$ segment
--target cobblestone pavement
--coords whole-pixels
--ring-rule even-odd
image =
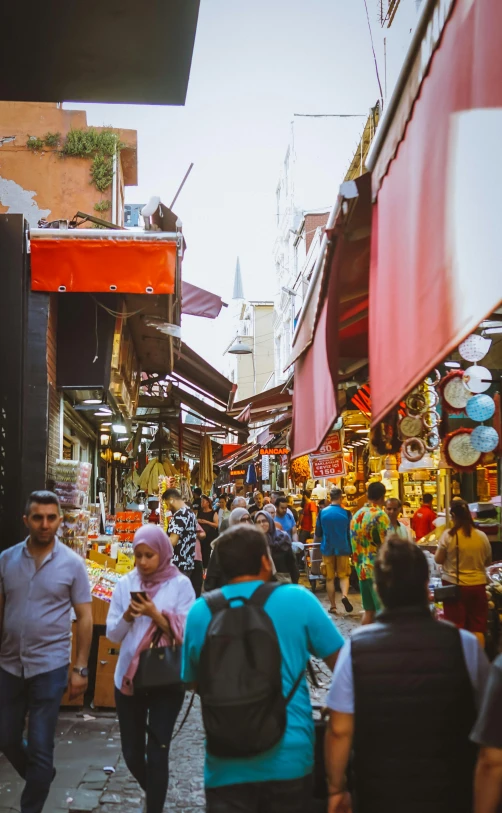
[[[142,813],[143,795],[139,787],[127,771],[120,752],[120,740],[117,721],[114,712],[98,716],[98,712],[89,711],[90,720],[81,714],[63,712],[60,718],[55,756],[57,772],[45,810],[49,813],[59,813],[70,810],[88,813]],[[172,742],[170,754],[170,782],[165,811],[171,813],[203,813],[205,802],[203,782],[204,743],[199,701],[196,697],[191,713],[181,732]],[[23,784],[4,758],[0,756],[0,813],[19,811],[19,799]],[[345,638],[359,625],[361,607],[359,594],[350,597],[355,609],[351,616],[339,615],[333,618]],[[329,685],[329,671],[322,662],[315,665],[321,687],[312,689],[313,700],[322,702]],[[108,766],[115,768],[115,772],[108,778],[102,769]],[[317,595],[323,605],[329,606],[324,592]],[[182,721],[188,701],[188,697],[178,720]]]

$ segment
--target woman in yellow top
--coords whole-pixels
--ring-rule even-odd
[[[444,618],[459,627],[474,632],[483,647],[487,627],[488,615],[488,602],[486,594],[486,586],[487,580],[486,569],[491,562],[491,548],[487,535],[475,528],[467,503],[459,500],[451,504],[450,512],[453,523],[453,527],[443,533],[440,539],[435,557],[436,563],[443,565],[443,585],[460,584],[460,594],[458,599],[444,601]]]

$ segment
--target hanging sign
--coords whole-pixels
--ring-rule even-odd
[[[343,442],[341,430],[333,430],[327,437],[316,453],[310,456],[310,461],[313,478],[331,478],[344,476],[346,472],[345,463],[343,455]]]
[[[342,452],[343,445],[340,431],[336,430],[331,432],[327,437],[321,446],[314,454],[314,456],[320,456]]]
[[[272,455],[287,455],[290,453],[290,449],[286,447],[275,447],[271,448],[265,447],[261,447],[258,453],[262,456],[267,455],[265,456]]]
[[[270,459],[268,455],[263,455],[261,459],[262,459],[262,480],[267,480],[269,479],[270,467]]]
[[[233,469],[231,470],[230,471],[230,476],[235,477],[244,477],[246,474],[246,469]]]
[[[331,454],[319,456],[311,456],[310,459],[312,474],[313,479],[323,478],[343,477],[346,473],[345,463],[343,453]]]

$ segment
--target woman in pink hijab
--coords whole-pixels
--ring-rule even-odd
[[[170,540],[159,526],[151,524],[142,527],[135,534],[133,545],[136,566],[131,572],[120,578],[113,593],[107,620],[107,637],[121,646],[115,673],[115,696],[124,758],[129,769],[146,794],[146,813],[162,813],[168,788],[169,748],[176,720],[183,702],[184,692],[181,686],[158,689],[135,695],[133,683],[141,652],[147,649],[159,628],[164,632],[160,644],[166,647],[174,642],[181,646],[188,611],[195,600],[194,590],[189,579],[172,564],[173,550]]]

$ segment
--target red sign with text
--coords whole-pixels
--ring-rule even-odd
[[[335,453],[342,453],[342,443],[341,438],[340,431],[337,430],[330,433],[322,445],[313,455],[316,456],[331,455]]]
[[[331,478],[344,476],[346,472],[345,467],[345,462],[342,453],[338,454],[330,454],[319,456],[312,456],[310,461],[311,463],[312,476],[314,479],[321,478]]]

